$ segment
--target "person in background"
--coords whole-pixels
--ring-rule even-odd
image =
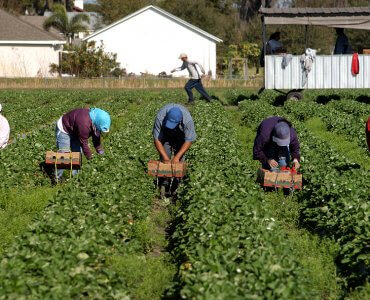
[[[262,164],[262,168],[270,170],[282,167],[289,166],[292,158],[294,168],[299,169],[300,165],[300,146],[296,132],[289,121],[281,117],[273,116],[262,121],[257,130],[257,134],[254,141],[253,154],[253,160],[259,160]]]
[[[370,117],[369,117],[366,124],[365,130],[366,134],[366,138],[369,152],[370,150]]]
[[[160,109],[156,116],[152,132],[155,146],[159,154],[162,161],[167,162],[171,161],[175,164],[184,159],[185,154],[196,139],[194,123],[189,111],[182,105],[170,103]],[[174,156],[170,157],[173,149]]]
[[[61,116],[57,122],[56,127],[56,140],[58,151],[63,152],[78,152],[82,151],[88,160],[92,159],[93,155],[89,147],[88,142],[89,137],[92,137],[93,144],[98,154],[100,155],[105,154],[101,144],[101,133],[105,133],[109,132],[111,121],[110,115],[105,111],[98,108],[78,108],[80,109],[75,109]],[[59,180],[62,177],[64,169],[60,169],[56,175]],[[78,170],[73,170],[73,175],[77,174]]]
[[[8,144],[10,132],[10,127],[8,121],[1,113],[2,109],[2,105],[0,103],[0,149],[4,149]]]
[[[187,54],[183,53],[181,53],[179,57],[183,62],[182,66],[171,70],[171,74],[177,71],[181,71],[185,69],[187,69],[189,73],[190,78],[188,82],[186,83],[185,88],[186,92],[188,96],[188,104],[192,104],[194,103],[194,99],[192,91],[194,87],[208,102],[212,100],[212,99],[208,94],[204,88],[201,81],[201,77],[202,77],[199,73],[197,69],[197,65],[198,65],[203,75],[205,74],[205,71],[203,67],[199,62],[193,61],[188,60]]]
[[[266,54],[275,54],[282,53],[286,52],[286,51],[283,46],[283,45],[280,41],[280,32],[277,31],[272,34],[271,35],[266,45]]]
[[[336,31],[337,37],[335,45],[334,52],[335,55],[342,54],[353,54],[353,50],[350,44],[349,43],[348,39],[344,32],[344,29],[342,28],[336,28]]]

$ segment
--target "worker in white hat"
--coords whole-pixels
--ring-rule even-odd
[[[199,62],[193,61],[188,60],[187,54],[183,53],[181,53],[179,57],[183,62],[182,66],[171,70],[171,74],[177,71],[181,71],[185,69],[187,69],[189,73],[190,78],[188,82],[186,83],[185,88],[186,91],[188,96],[188,104],[193,104],[194,100],[192,90],[194,87],[208,102],[212,100],[212,99],[205,90],[202,84],[201,79],[202,76],[199,73],[196,65],[198,65],[203,75],[205,74],[205,71],[203,67]]]
[[[2,149],[6,147],[8,143],[9,139],[10,131],[10,127],[8,121],[1,113],[2,109],[2,105],[0,103],[0,149]]]

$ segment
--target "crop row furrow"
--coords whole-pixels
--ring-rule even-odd
[[[179,224],[172,237],[175,257],[183,262],[180,268],[180,278],[179,289],[182,297],[188,299],[239,299],[260,298],[309,299],[318,295],[308,289],[305,272],[294,257],[284,232],[264,203],[263,193],[254,181],[255,170],[251,170],[247,161],[243,161],[235,131],[229,124],[223,108],[219,105],[198,104],[193,111],[199,138],[187,158],[191,165],[188,179],[179,194],[182,204],[178,214]]]
[[[83,171],[60,191],[41,216],[34,221],[27,232],[20,236],[16,241],[5,253],[1,261],[0,276],[0,299],[18,299],[23,297],[65,299],[83,297],[92,299],[122,299],[128,296],[127,281],[110,266],[116,258],[131,253],[143,253],[147,250],[137,237],[137,224],[148,216],[156,192],[152,180],[145,175],[145,169],[141,162],[146,161],[154,154],[150,136],[152,119],[147,116],[153,116],[160,103],[149,102],[141,111],[122,123],[117,119],[114,131],[104,141],[106,155],[84,165]]]

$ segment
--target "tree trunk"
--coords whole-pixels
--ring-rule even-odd
[[[248,80],[248,60],[246,57],[243,61],[243,70],[244,80]]]

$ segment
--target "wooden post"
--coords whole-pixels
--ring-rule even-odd
[[[232,78],[233,69],[232,64],[232,59],[230,58],[228,66],[228,72],[229,78]]]
[[[308,45],[308,25],[305,25],[305,49],[307,49]]]
[[[244,80],[248,80],[248,60],[249,59],[245,58],[243,60],[243,70]]]

